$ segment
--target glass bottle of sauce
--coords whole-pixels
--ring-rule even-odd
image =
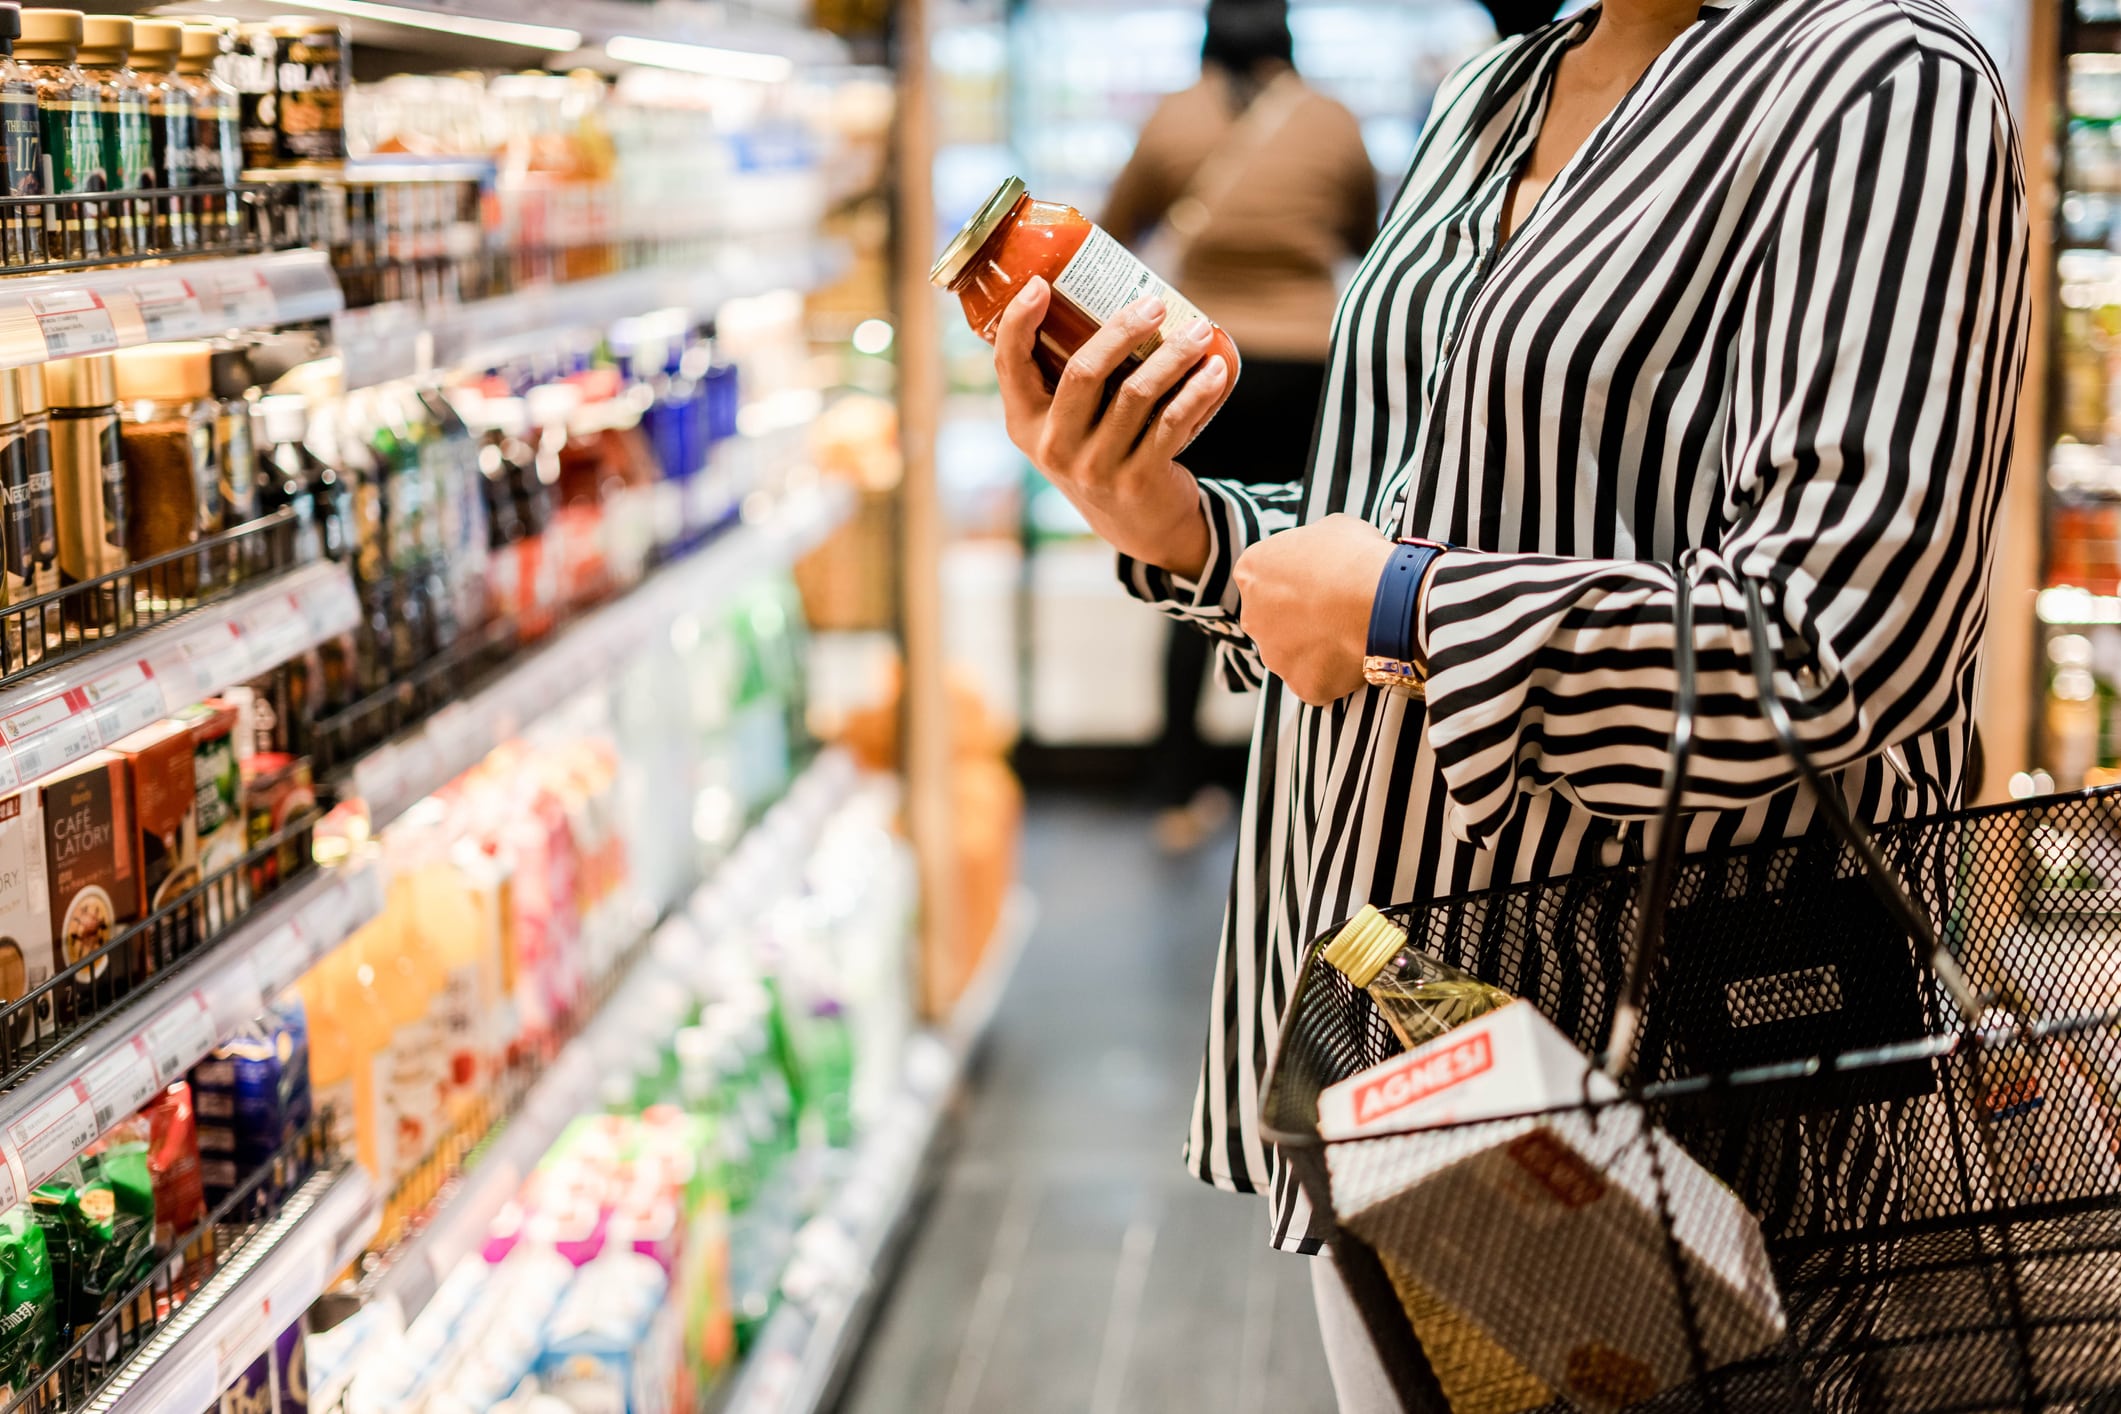
[[[157,188],[162,184],[153,168],[148,95],[137,72],[128,66],[133,42],[133,21],[127,15],[86,15],[77,61],[83,74],[95,83],[106,174],[112,191],[133,192]],[[154,254],[155,203],[152,199],[107,201],[101,204],[107,255]]]
[[[98,86],[74,62],[83,34],[84,16],[78,11],[27,8],[21,12],[22,35],[16,45],[16,55],[34,86],[38,101],[49,193],[57,198],[48,209],[46,220],[47,255],[54,261],[75,261],[101,258],[106,252],[100,209],[95,204],[63,200],[67,195],[108,191],[110,163],[105,155]]]
[[[327,537],[319,523],[318,486],[325,469],[304,444],[308,428],[307,402],[298,394],[269,394],[258,399],[253,410],[255,438],[262,445],[256,472],[256,502],[258,514],[267,515],[291,508],[294,514],[297,562],[310,563],[328,554]]]
[[[1068,359],[1107,322],[1136,300],[1155,295],[1167,309],[1162,327],[1137,346],[1114,374],[1115,381],[1128,375],[1168,337],[1188,327],[1202,313],[1075,207],[1030,198],[1020,178],[1007,179],[944,249],[931,271],[931,283],[958,296],[971,329],[992,344],[1004,309],[1029,279],[1042,276],[1053,290],[1034,351],[1034,360],[1050,385],[1057,381]],[[1218,325],[1201,357],[1222,355],[1230,372],[1223,398],[1235,384],[1241,366],[1235,342]]]
[[[42,367],[48,397],[58,536],[58,557],[62,586],[81,583],[123,570],[129,562],[130,521],[113,360],[108,354],[50,361]],[[134,617],[133,588],[122,581],[101,591],[94,602],[69,615],[69,627],[87,638],[130,628]]]
[[[43,193],[43,140],[36,88],[26,69],[12,57],[21,28],[20,9],[13,6],[0,7],[0,139],[4,139],[0,177],[5,184],[4,196],[33,197]],[[45,260],[44,213],[38,204],[10,205],[0,217],[0,259],[12,267],[33,264]]]
[[[210,347],[202,342],[171,342],[124,350],[114,357],[129,511],[127,549],[135,564],[171,554],[219,532],[224,525],[221,480],[215,440],[215,406],[211,394]],[[145,590],[158,606],[193,596],[224,578],[223,567],[204,551],[144,572]]]
[[[198,243],[197,201],[179,193],[198,182],[193,174],[197,146],[192,93],[176,72],[182,49],[185,26],[171,21],[137,19],[133,21],[132,63],[147,101],[151,168],[158,186],[172,193],[153,202],[153,239],[157,249],[176,251],[193,249]]]
[[[195,148],[191,166],[193,183],[222,190],[199,201],[200,243],[210,245],[233,242],[240,233],[242,210],[233,190],[241,177],[242,159],[239,100],[236,93],[215,69],[226,43],[223,31],[209,24],[185,24],[176,75],[191,97]]]

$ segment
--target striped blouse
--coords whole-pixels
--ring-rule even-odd
[[[1720,0],[1670,46],[1553,180],[1507,241],[1498,230],[1511,180],[1532,149],[1559,57],[1597,21],[1587,10],[1474,58],[1446,83],[1383,232],[1339,306],[1309,475],[1282,485],[1200,484],[1214,549],[1197,583],[1122,557],[1119,572],[1134,594],[1213,637],[1228,681],[1263,688],[1187,1163],[1206,1182],[1271,1195],[1274,1244],[1316,1251],[1301,1191],[1258,1132],[1260,1089],[1307,940],[1363,903],[1423,899],[1638,857],[1644,818],[1654,815],[1672,719],[1675,574],[1693,584],[1702,714],[1688,798],[1690,849],[1801,833],[1809,812],[1756,707],[1732,567],[1771,583],[1789,695],[1810,699],[1799,730],[1869,819],[1939,808],[1959,799],[1995,523],[2026,347],[2025,203],[2013,127],[1991,62],[1939,0]],[[1337,511],[1464,548],[1437,562],[1419,631],[1432,673],[1426,704],[1371,690],[1313,709],[1268,677],[1242,628],[1232,565],[1263,536]]]

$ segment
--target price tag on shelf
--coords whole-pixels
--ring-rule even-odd
[[[384,745],[368,753],[354,767],[355,792],[367,804],[372,816],[394,815],[406,802],[403,798],[408,788],[399,749],[396,745]]]
[[[63,358],[116,351],[121,344],[109,312],[98,295],[88,290],[69,289],[25,296],[43,336],[47,358]]]
[[[168,709],[161,689],[145,659],[108,672],[86,683],[82,689],[94,715],[103,744],[107,745],[162,718]]]
[[[208,1349],[180,1362],[173,1351],[168,1374],[163,1374],[160,1365],[155,1368],[154,1407],[175,1410],[216,1409],[221,1394],[233,1379],[225,1381],[221,1378],[219,1363],[215,1351]]]
[[[428,721],[424,732],[433,743],[435,753],[449,770],[459,772],[468,769],[484,757],[494,742],[491,723],[482,720],[481,715],[462,703],[452,703],[437,711]]]
[[[101,1133],[84,1081],[77,1077],[7,1128],[7,1136],[29,1182],[41,1181],[82,1151]]]
[[[84,709],[65,717],[47,729],[6,742],[6,752],[20,781],[26,783],[58,770],[100,748],[102,739],[95,716]]]
[[[200,992],[194,991],[175,1002],[173,1006],[149,1025],[143,1034],[160,1083],[169,1084],[180,1078],[215,1045],[218,1038],[210,1008]]]
[[[342,573],[319,579],[299,593],[298,599],[315,642],[353,630],[361,620],[358,596],[349,577]]]
[[[210,1032],[209,1047],[222,1037],[232,1034],[262,1011],[265,997],[258,973],[247,958],[221,971],[211,979],[202,990],[192,993],[207,1015]]]
[[[251,661],[258,668],[283,663],[315,642],[311,625],[298,595],[290,594],[283,598],[267,601],[246,614],[243,621],[244,636]]]
[[[0,1150],[0,1212],[20,1204],[27,1187],[22,1174],[19,1161],[11,1150]]]
[[[80,1078],[87,1091],[94,1113],[96,1129],[99,1134],[108,1131],[113,1124],[136,1111],[153,1097],[161,1086],[144,1037],[134,1035],[124,1044],[89,1065]]]
[[[312,963],[338,945],[356,926],[356,909],[358,902],[347,878],[332,878],[303,907],[298,922]]]
[[[271,325],[277,321],[277,298],[267,278],[261,271],[251,268],[218,271],[211,276],[212,291],[224,323],[231,327]]]
[[[276,927],[253,951],[251,962],[260,993],[267,997],[276,995],[308,971],[312,961],[310,943],[299,919],[293,919]]]
[[[226,620],[200,628],[180,641],[180,651],[190,666],[200,695],[239,681],[253,672],[252,658],[240,628],[235,622]]]
[[[209,328],[200,295],[187,280],[172,275],[136,280],[128,287],[138,305],[150,342],[197,336]]]

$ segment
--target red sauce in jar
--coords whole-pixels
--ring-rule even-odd
[[[1070,357],[1110,319],[1138,299],[1152,295],[1162,298],[1167,312],[1161,329],[1137,346],[1114,374],[1115,382],[1133,372],[1168,336],[1187,326],[1202,313],[1075,207],[1030,199],[1020,178],[1009,178],[950,242],[930,273],[933,283],[958,295],[970,327],[991,345],[1007,305],[1031,277],[1043,277],[1053,289],[1033,357],[1051,388]],[[1231,374],[1222,397],[1233,388],[1241,365],[1234,340],[1217,325],[1201,358],[1221,354]]]

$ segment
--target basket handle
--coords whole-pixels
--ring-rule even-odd
[[[1631,1069],[1651,974],[1662,948],[1666,913],[1684,831],[1681,808],[1687,769],[1694,745],[1697,691],[1691,581],[1683,566],[1675,571],[1676,589],[1674,617],[1677,700],[1671,746],[1662,782],[1663,794],[1650,861],[1639,892],[1635,925],[1622,992],[1605,1050],[1604,1069],[1610,1078],[1624,1083]],[[1752,668],[1764,717],[1837,839],[1857,856],[1872,889],[1888,913],[1922,953],[1969,1024],[1978,1024],[1983,1009],[1962,969],[1938,939],[1926,913],[1914,903],[1864,827],[1852,817],[1840,792],[1826,779],[1799,736],[1776,686],[1764,594],[1758,581],[1733,569],[1725,571],[1743,593]]]

